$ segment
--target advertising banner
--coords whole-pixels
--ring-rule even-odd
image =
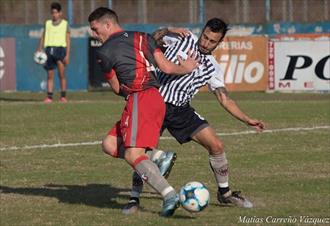
[[[229,36],[216,49],[213,54],[218,62],[225,75],[225,82],[226,88],[230,91],[264,91],[267,89],[268,81],[268,55],[267,51],[268,39],[262,36],[253,36],[237,37]]]
[[[270,73],[270,88],[281,91],[330,91],[330,41],[328,40],[302,41],[296,40],[294,41],[281,41],[270,44],[270,52],[274,51],[272,56],[270,56]],[[272,61],[271,60],[273,56],[273,64],[271,66]]]
[[[8,90],[16,90],[16,57],[15,42],[15,38],[0,38],[0,89],[1,91]]]
[[[301,40],[329,40],[330,36],[330,33],[323,33],[321,34],[314,33],[310,34],[292,34],[280,35],[272,36],[271,40],[272,39],[274,41],[284,41]]]

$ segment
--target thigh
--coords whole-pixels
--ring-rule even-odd
[[[141,148],[153,148],[157,147],[158,141],[160,134],[160,130],[163,123],[165,112],[165,106],[162,98],[157,89],[153,88],[143,91],[134,93],[130,95],[124,110],[121,120],[121,131],[123,139],[124,144],[126,148],[130,147]]]
[[[55,47],[54,53],[54,57],[56,61],[61,61],[61,63],[64,59],[66,55],[66,48],[62,47]]]
[[[108,133],[105,139],[103,140],[102,145],[104,152],[111,155],[111,156],[118,157],[120,148],[121,145],[123,144],[122,137],[120,130],[120,121],[118,121]]]
[[[195,134],[192,137],[193,140],[200,144],[208,150],[210,154],[219,154],[223,152],[223,144],[219,138],[217,136],[214,130],[209,126],[199,131]]]

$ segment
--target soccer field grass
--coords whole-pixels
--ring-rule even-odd
[[[266,122],[267,130],[262,134],[249,133],[251,129],[233,118],[218,105],[213,95],[206,93],[199,93],[191,104],[197,112],[206,118],[224,142],[230,166],[230,185],[233,190],[239,190],[253,202],[255,207],[251,209],[219,206],[216,199],[216,184],[209,166],[207,152],[200,146],[192,142],[180,146],[166,131],[159,143],[160,149],[173,150],[179,155],[168,181],[178,190],[187,181],[201,181],[209,188],[211,196],[210,205],[202,212],[193,215],[179,207],[172,218],[161,218],[158,214],[161,209],[162,199],[150,187],[146,186],[141,201],[141,211],[137,214],[129,216],[121,215],[122,208],[128,200],[131,183],[131,169],[124,161],[106,156],[101,150],[100,141],[120,116],[124,103],[122,99],[109,92],[69,93],[69,104],[55,103],[46,105],[41,102],[45,94],[37,93],[1,93],[0,94],[0,171],[0,226],[25,225],[155,225],[201,226],[240,225],[313,225],[313,220],[323,220],[322,225],[329,225],[330,209],[330,94],[233,93],[231,96],[247,114]]]

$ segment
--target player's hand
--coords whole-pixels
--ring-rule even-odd
[[[168,30],[169,32],[177,34],[182,37],[185,37],[190,35],[191,34],[188,29],[184,28],[169,27]]]
[[[63,60],[63,64],[66,65],[70,64],[69,63],[69,56],[67,55]]]
[[[197,52],[189,51],[188,54],[187,59],[185,60],[180,56],[178,54],[177,58],[180,64],[186,71],[186,73],[190,73],[191,72],[199,66],[199,57],[197,57]]]
[[[259,120],[251,119],[247,121],[247,123],[249,126],[254,128],[257,132],[261,132],[265,129],[265,125],[264,122],[263,122]]]

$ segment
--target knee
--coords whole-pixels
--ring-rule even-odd
[[[59,73],[59,77],[61,80],[65,79],[65,77],[64,73]]]
[[[117,157],[118,155],[117,145],[114,144],[110,141],[106,139],[104,140],[103,140],[102,144],[102,148],[103,152],[113,157]]]
[[[212,143],[209,147],[209,153],[213,155],[221,154],[224,153],[224,145],[221,141],[217,139],[216,141],[212,142]]]
[[[64,72],[60,74],[60,78],[63,79],[65,79],[65,73]]]

